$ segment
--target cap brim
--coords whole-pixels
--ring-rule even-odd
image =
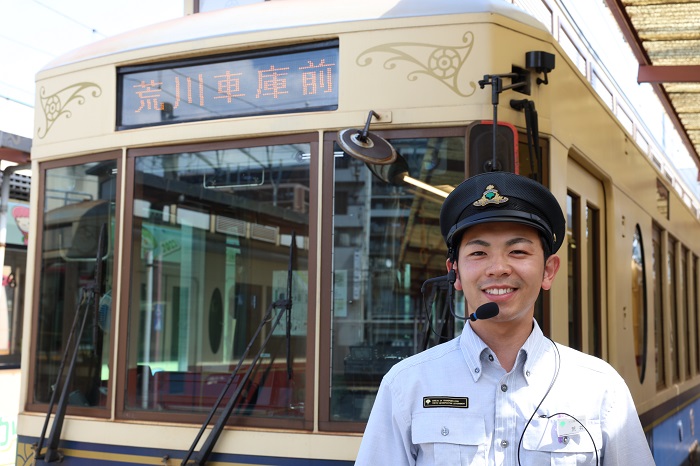
[[[549,243],[550,249],[555,245],[551,243],[553,236],[552,231],[545,226],[547,224],[539,216],[521,211],[507,210],[505,211],[490,211],[470,216],[454,225],[450,230],[446,238],[447,243],[451,244],[453,239],[456,234],[472,226],[485,223],[500,222],[509,222],[523,224],[534,228],[542,232]]]

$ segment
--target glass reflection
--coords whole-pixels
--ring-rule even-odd
[[[339,152],[335,159],[334,210],[332,365],[331,420],[362,421],[367,419],[382,376],[397,362],[430,346],[445,341],[461,331],[464,322],[449,316],[446,287],[428,286],[421,294],[421,287],[426,279],[446,274],[446,247],[440,233],[438,216],[444,197],[411,184],[390,185],[375,178],[363,163]],[[389,140],[408,164],[410,177],[448,193],[464,179],[464,139],[460,137],[437,137]],[[455,297],[455,314],[464,315],[464,299],[461,293]]]
[[[293,418],[303,417],[304,408],[308,290],[310,144],[303,143],[154,155],[136,158],[133,213],[127,388],[127,409],[181,412],[208,412],[240,362],[241,366],[225,398],[225,404],[236,388],[242,390],[233,415]],[[291,283],[292,309],[288,332],[285,318],[271,334],[269,325],[264,326],[258,338],[256,331],[270,309],[274,318],[282,311],[272,303],[288,297]],[[270,335],[269,342],[263,347],[262,338]],[[250,369],[250,378],[246,381],[243,375]]]
[[[633,328],[635,356],[637,369],[640,382],[644,381],[646,361],[646,287],[643,249],[641,231],[638,224],[635,229],[632,246],[632,255],[631,270],[632,282],[631,286],[632,294],[632,306]]]
[[[34,401],[49,403],[63,357],[72,354],[73,339],[78,337],[79,324],[73,328],[86,314],[84,330],[79,341],[77,361],[70,391],[69,405],[106,407],[111,356],[108,344],[112,318],[110,301],[111,297],[116,190],[116,160],[109,160],[46,170],[44,175],[43,216],[39,310],[39,324],[35,370]],[[97,271],[97,255],[98,239],[103,225],[107,233],[107,252],[103,257],[102,296],[93,295]],[[69,363],[64,371],[65,376]]]

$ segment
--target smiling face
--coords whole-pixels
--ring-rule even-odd
[[[545,262],[542,244],[538,232],[534,228],[516,223],[502,222],[495,222],[472,226],[465,231],[460,244],[456,265],[457,277],[455,288],[464,292],[469,315],[481,305],[489,301],[497,303],[500,311],[498,316],[482,323],[502,323],[506,322],[531,326],[535,304],[541,289],[549,290],[560,264],[558,256],[552,255]],[[451,265],[448,259],[448,270]]]

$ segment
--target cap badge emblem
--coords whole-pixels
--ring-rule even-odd
[[[488,185],[481,198],[473,203],[473,205],[479,207],[483,207],[489,204],[500,204],[504,203],[508,201],[508,197],[502,196],[500,194],[494,185]]]

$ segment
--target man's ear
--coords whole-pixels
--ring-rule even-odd
[[[458,290],[462,290],[462,286],[460,281],[459,278],[459,274],[456,261],[452,262],[449,258],[447,259],[446,260],[446,268],[449,275],[450,271],[454,271],[455,275],[454,289]]]
[[[541,288],[548,291],[551,287],[554,279],[560,266],[560,259],[555,253],[547,259],[545,263],[544,274],[542,283]]]

